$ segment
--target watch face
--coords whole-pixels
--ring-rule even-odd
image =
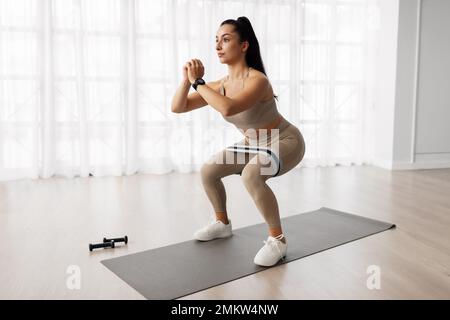
[[[201,79],[197,79],[197,83],[200,84],[205,84],[205,81],[204,80],[200,78]]]

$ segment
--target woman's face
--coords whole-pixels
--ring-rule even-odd
[[[220,27],[217,32],[216,37],[216,51],[218,55],[220,62],[223,63],[228,64],[228,63],[240,60],[249,46],[247,41],[240,43],[239,34],[234,31],[234,26],[229,24],[225,24]]]

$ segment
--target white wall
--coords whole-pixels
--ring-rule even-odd
[[[395,101],[396,80],[397,58],[397,38],[399,0],[380,0],[380,38],[377,67],[377,79],[376,98],[374,104],[374,113],[375,121],[374,128],[375,132],[374,149],[374,165],[389,169],[391,168],[393,156]]]
[[[394,144],[393,157],[394,165],[407,164],[413,161],[414,134],[415,128],[414,122],[415,88],[417,57],[417,31],[418,25],[417,21],[419,12],[418,8],[419,0],[400,0],[399,7],[399,20],[398,31],[396,91],[395,110]]]
[[[381,66],[379,75],[380,87],[378,91],[379,97],[376,104],[376,119],[379,127],[376,133],[374,164],[389,169],[413,169],[450,167],[450,0],[380,0],[383,29],[381,35],[380,51]],[[397,37],[396,44],[392,43],[392,36]],[[391,94],[394,89],[394,98]]]
[[[415,147],[416,163],[426,163],[450,167],[450,0],[422,0],[420,42],[419,78],[418,87],[417,122]]]

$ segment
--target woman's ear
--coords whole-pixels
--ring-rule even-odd
[[[246,52],[247,51],[249,46],[249,42],[248,41],[244,41],[243,43],[242,50],[241,48],[242,52]]]

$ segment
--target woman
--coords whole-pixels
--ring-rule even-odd
[[[254,259],[254,263],[263,266],[272,266],[285,257],[287,249],[287,242],[282,230],[276,197],[266,183],[267,179],[275,175],[282,175],[296,166],[303,158],[305,151],[305,144],[302,135],[298,129],[279,114],[272,87],[267,78],[260,53],[259,44],[250,22],[246,17],[240,17],[236,20],[231,19],[222,22],[216,36],[216,49],[220,62],[228,65],[228,75],[217,81],[205,83],[202,78],[204,74],[204,68],[200,60],[194,59],[186,63],[183,68],[184,78],[172,101],[172,111],[178,113],[188,112],[204,106],[209,105],[221,113],[225,120],[233,124],[244,133],[245,138],[237,143],[246,145],[257,144],[269,148],[276,142],[278,154],[282,164],[281,170],[276,174],[263,176],[262,169],[269,161],[264,154],[245,154],[245,161],[230,162],[229,158],[234,159],[235,154],[231,151],[224,150],[216,154],[201,167],[202,184],[214,209],[216,218],[214,222],[197,231],[194,235],[197,240],[204,241],[232,236],[231,222],[228,218],[226,207],[226,193],[221,178],[237,173],[241,174],[245,186],[268,225],[269,236],[263,247],[259,250]],[[263,141],[257,141],[261,132],[268,133]],[[245,133],[253,130],[257,132],[256,137]],[[188,95],[191,83],[196,91]]]

